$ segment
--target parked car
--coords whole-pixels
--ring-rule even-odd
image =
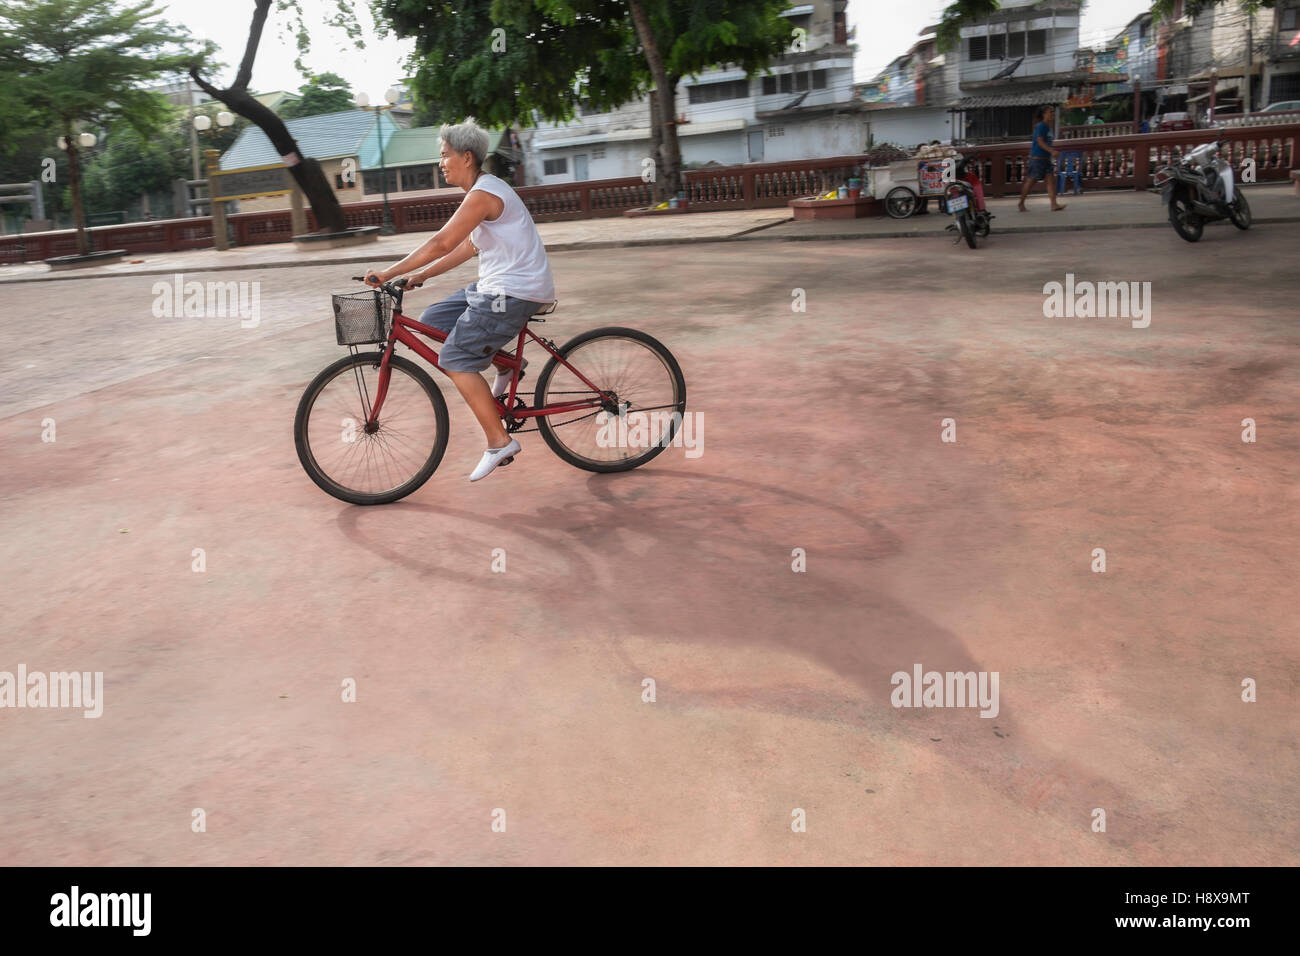
[[[1225,116],[1241,114],[1242,109],[1240,100],[1221,100],[1213,107],[1206,110],[1204,121],[1205,127],[1212,127]]]
[[[1271,104],[1260,111],[1262,112],[1300,111],[1300,100],[1292,100]]]
[[[1154,117],[1151,126],[1152,132],[1162,132],[1195,129],[1196,125],[1190,114],[1186,112],[1170,112]]]

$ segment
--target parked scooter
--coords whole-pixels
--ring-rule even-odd
[[[969,248],[977,248],[977,238],[987,237],[990,232],[990,223],[993,217],[986,208],[982,181],[971,159],[967,157],[962,159],[957,166],[954,181],[947,186],[944,193],[945,211],[953,215],[954,221],[946,229],[958,231],[959,235],[955,241],[959,242],[964,238]]]
[[[1234,187],[1234,175],[1230,164],[1221,157],[1221,142],[1212,142],[1196,147],[1179,161],[1159,170],[1153,183],[1161,190],[1162,203],[1169,205],[1169,219],[1178,235],[1188,242],[1196,242],[1201,238],[1205,222],[1229,218],[1238,229],[1249,229],[1253,218],[1243,191]]]

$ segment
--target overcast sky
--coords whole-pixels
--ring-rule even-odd
[[[357,2],[353,7],[366,32],[365,50],[360,50],[340,32],[319,25],[312,31],[313,48],[306,64],[318,72],[334,70],[377,102],[390,84],[405,75],[401,63],[412,47],[412,43],[377,39],[367,3]],[[938,22],[945,0],[849,0],[849,23],[857,26],[857,79],[868,80],[914,43],[921,27]],[[228,67],[219,77],[226,81],[232,78],[245,46],[253,4],[244,0],[162,0],[165,18],[187,27],[194,36],[215,40]],[[272,10],[256,59],[252,86],[255,91],[297,90],[303,81],[293,66],[295,51],[292,41],[283,38],[288,19]],[[1085,9],[1082,31],[1084,42],[1113,35],[1149,4],[1148,0],[1090,0]],[[301,0],[308,23],[322,24],[332,5],[327,0]]]

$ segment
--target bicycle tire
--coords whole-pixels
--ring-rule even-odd
[[[352,504],[361,505],[387,504],[407,496],[423,485],[438,467],[447,447],[449,418],[446,402],[434,381],[420,366],[405,357],[394,355],[389,358],[393,376],[401,373],[409,374],[429,398],[436,424],[436,435],[428,458],[412,477],[392,488],[379,492],[365,492],[350,488],[333,479],[320,464],[312,451],[308,432],[311,422],[311,412],[323,389],[341,373],[357,366],[377,368],[383,352],[367,352],[345,356],[322,370],[307,387],[298,405],[294,427],[295,443],[300,463],[314,483],[331,496]],[[384,416],[381,412],[380,421],[382,431]]]
[[[673,391],[672,407],[678,416],[670,420],[667,432],[660,440],[649,445],[641,455],[610,461],[599,461],[578,454],[558,435],[556,429],[570,423],[574,413],[559,413],[560,422],[553,423],[550,416],[538,416],[538,431],[551,450],[563,461],[578,468],[598,473],[611,473],[628,471],[646,463],[661,453],[676,436],[686,409],[686,384],[677,360],[664,345],[646,333],[624,327],[603,327],[580,334],[563,345],[558,351],[567,360],[575,352],[595,341],[604,338],[633,340],[647,347],[663,364],[671,380]],[[557,370],[564,368],[553,355],[541,372],[534,393],[534,407],[546,407],[548,387]],[[574,366],[603,390],[614,386],[596,380],[596,373],[582,367],[581,362],[575,362]]]

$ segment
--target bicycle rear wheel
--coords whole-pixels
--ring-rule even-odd
[[[668,446],[681,428],[686,406],[686,386],[679,365],[666,347],[646,333],[626,328],[610,327],[588,331],[567,342],[559,351],[564,360],[604,392],[614,395],[611,407],[589,413],[575,412],[538,417],[538,429],[544,440],[563,461],[585,470],[603,473],[631,470],[651,460]],[[593,391],[553,356],[541,372],[535,391],[534,404],[536,408],[593,398]]]
[[[440,462],[447,446],[449,421],[445,400],[430,376],[411,360],[395,355],[390,358],[391,379],[375,429],[365,429],[377,390],[381,351],[348,355],[324,369],[308,386],[298,406],[294,431],[298,456],[309,477],[329,495],[357,505],[386,504],[407,496],[428,480]]]

